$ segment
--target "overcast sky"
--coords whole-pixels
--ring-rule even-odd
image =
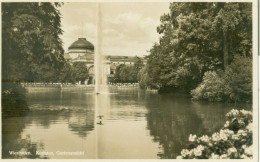
[[[156,31],[156,27],[160,24],[160,16],[165,13],[169,12],[169,3],[165,2],[141,3],[111,2],[109,3],[102,3],[101,6],[102,22],[101,26],[102,34],[102,52],[106,55],[128,55],[137,56],[148,55],[147,51],[151,48],[154,42],[158,42],[159,35]],[[84,37],[95,45],[96,35],[96,3],[86,2],[74,2],[72,3],[66,3],[61,7],[62,21],[62,28],[64,32],[61,37],[64,43],[64,48],[66,52],[69,46],[80,37]]]

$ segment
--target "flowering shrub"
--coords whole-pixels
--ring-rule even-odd
[[[252,59],[250,58],[239,56],[235,56],[233,62],[227,67],[225,71],[209,71],[204,74],[203,80],[195,89],[191,91],[192,98],[196,100],[216,101],[237,102],[252,102]]]
[[[223,99],[225,96],[225,91],[227,91],[228,87],[226,87],[225,82],[225,80],[218,74],[214,71],[209,71],[204,74],[203,81],[201,84],[199,84],[197,88],[191,91],[191,96],[192,94],[193,99],[198,100],[217,101],[223,101]]]
[[[253,153],[252,152],[252,112],[243,110],[237,110],[233,109],[228,113],[226,114],[227,120],[224,126],[220,131],[215,133],[210,137],[206,135],[199,137],[191,134],[189,137],[189,144],[187,149],[183,149],[180,156],[177,156],[177,159],[236,159],[243,159],[252,158]]]

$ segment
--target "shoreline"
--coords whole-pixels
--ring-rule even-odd
[[[79,88],[94,88],[95,86],[94,84],[88,85],[84,85],[68,84],[69,85],[63,84],[26,84],[28,85],[22,84],[22,86],[26,89],[62,89]],[[128,88],[139,88],[139,84],[116,84],[118,85],[112,84],[108,84],[107,86],[109,89],[109,87]]]

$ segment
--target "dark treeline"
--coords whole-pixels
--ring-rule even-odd
[[[41,81],[50,82],[58,79],[60,71],[65,63],[64,56],[63,58],[64,51],[62,47],[62,42],[59,36],[62,34],[61,25],[61,16],[59,11],[60,3],[42,3],[2,3],[2,111],[3,117],[8,116],[15,116],[24,114],[28,109],[25,98],[25,90],[21,87],[20,82],[28,82]]]
[[[230,101],[234,102],[241,101],[251,101],[252,95],[252,3],[194,3],[183,3],[179,2],[170,4],[170,12],[161,16],[161,23],[157,29],[158,33],[162,35],[160,36],[159,43],[155,43],[151,49],[147,64],[141,70],[139,74],[140,77],[139,82],[141,87],[157,88],[160,92],[173,91],[182,91],[186,93],[191,93],[193,98],[211,101]]]
[[[87,67],[85,62],[74,62],[72,65],[67,62],[66,62],[62,68],[59,74],[58,75],[58,82],[63,83],[75,83],[79,81],[81,81],[81,83],[85,83],[84,82],[89,76],[88,68]]]
[[[110,78],[110,83],[138,83],[139,78],[138,74],[141,69],[144,65],[143,61],[138,57],[135,57],[134,62],[134,64],[122,64],[116,67],[116,71],[115,72],[114,77]]]

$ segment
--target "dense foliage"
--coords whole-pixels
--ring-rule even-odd
[[[229,65],[225,71],[225,75],[224,75],[226,83],[227,84],[230,91],[228,93],[228,99],[229,99],[236,102],[239,101],[247,101],[252,102],[252,59],[249,57],[243,57],[237,56],[234,58],[234,62],[233,62]]]
[[[228,71],[228,65],[229,65],[237,60],[233,59],[237,56],[241,56],[251,58],[252,54],[252,3],[221,3],[214,2],[208,3],[203,2],[189,3],[175,2],[170,4],[170,12],[161,16],[161,23],[157,30],[161,36],[158,44],[156,42],[150,50],[150,54],[148,57],[147,67],[141,72],[148,75],[141,75],[146,78],[141,78],[142,84],[146,87],[156,88],[161,90],[166,89],[180,89],[184,90],[188,93],[193,89],[197,87],[202,80],[204,75],[207,71],[217,71],[221,70]]]
[[[225,80],[221,77],[222,76],[214,71],[209,71],[205,73],[202,83],[195,89],[191,91],[191,95],[192,95],[194,99],[206,100],[211,101],[220,101],[224,100],[225,96],[225,92],[227,87],[225,84]]]
[[[46,3],[36,2],[34,3],[2,3],[2,111],[3,117],[9,116],[20,115],[24,114],[28,109],[25,98],[25,90],[18,84],[21,82],[33,82],[37,81],[46,82],[53,82],[58,80],[59,71],[62,67],[64,62],[62,43],[61,39],[59,37],[62,33],[60,21],[61,17],[59,12],[56,8],[60,6],[60,3]]]
[[[142,70],[141,68],[138,74],[139,87],[143,89],[147,88],[148,86],[149,88],[150,83],[150,79],[148,74],[147,71],[147,67],[146,65],[142,67]]]
[[[61,20],[60,12],[56,9],[61,5],[58,3],[40,3],[2,3],[2,60],[4,60],[2,63],[2,77],[3,81],[9,80],[20,81],[44,81],[48,82],[57,80],[58,75],[64,61],[63,53],[62,42],[59,36],[62,34],[61,25]]]
[[[20,84],[16,83],[9,83],[3,82],[2,85],[2,116],[3,118],[13,116],[18,116],[25,115],[28,111],[29,109],[26,101],[25,94],[25,90]]]
[[[73,78],[70,78],[75,80],[73,81],[79,82],[77,81],[81,81],[81,83],[84,83],[87,78],[89,77],[88,73],[88,69],[85,63],[83,62],[75,62],[74,64],[73,62],[72,73]]]
[[[143,62],[142,61],[139,57],[135,57],[134,64],[135,65],[129,64],[120,64],[120,65],[116,67],[115,75],[114,76],[110,81],[113,83],[138,83],[138,74],[140,70],[141,70],[143,66]]]
[[[237,101],[251,102],[252,96],[252,63],[250,58],[236,56],[233,62],[229,65],[225,71],[218,71],[218,73],[214,71],[209,71],[205,73],[202,83],[199,84],[197,88],[191,91],[192,98],[199,100],[216,101],[226,101],[239,102]]]
[[[190,142],[188,146],[188,149],[184,149],[181,151],[181,155],[176,158],[179,159],[236,159],[245,159],[252,158],[253,154],[253,149],[252,142],[253,138],[252,133],[252,112],[243,110],[236,110],[234,109],[227,114],[227,120],[223,128],[219,132],[215,133],[210,137],[206,135],[199,137],[195,135],[190,135],[189,140]]]
[[[59,76],[59,81],[62,83],[73,83],[75,80],[73,73],[74,71],[73,72],[73,67],[67,62],[65,62],[65,63],[60,71]]]

